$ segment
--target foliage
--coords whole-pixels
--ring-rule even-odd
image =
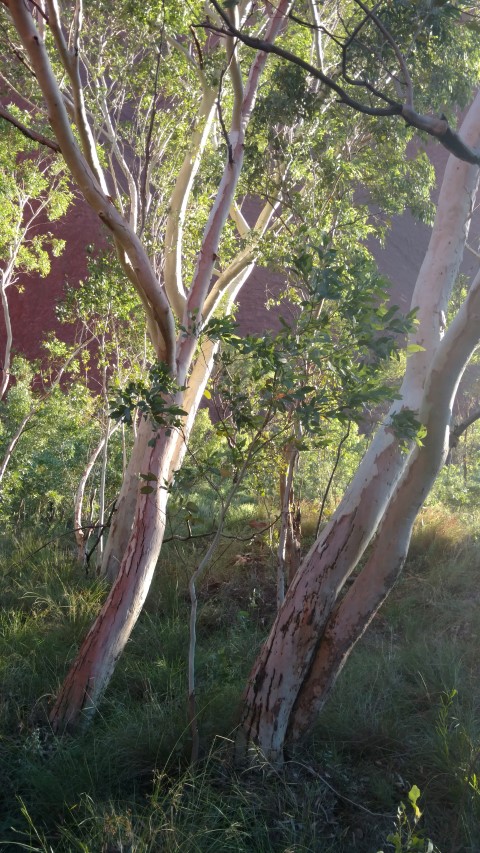
[[[95,423],[92,419],[93,400],[86,388],[78,384],[69,388],[68,392],[58,388],[43,401],[33,382],[35,374],[25,368],[25,362],[17,358],[14,362],[16,382],[0,405],[2,428],[0,451],[2,458],[10,439],[22,417],[31,410],[35,412],[18,444],[2,485],[0,512],[4,528],[15,529],[21,522],[43,523],[46,528],[69,521],[73,510],[73,499],[88,447],[96,436]]]
[[[62,162],[57,157],[47,154],[33,152],[31,143],[17,133],[14,128],[2,121],[0,125],[0,252],[4,271],[13,260],[16,278],[21,273],[37,273],[44,278],[50,272],[50,255],[57,256],[64,249],[64,241],[54,236],[53,232],[31,227],[42,213],[48,222],[55,222],[65,214],[72,199],[72,195]]]
[[[145,419],[150,416],[155,424],[169,429],[181,426],[181,417],[186,414],[182,408],[173,402],[173,398],[178,391],[182,390],[172,377],[166,365],[161,362],[157,362],[149,369],[148,378],[136,382],[132,381],[123,389],[119,391],[117,397],[112,403],[111,417],[132,424],[133,412],[137,409]]]
[[[132,286],[123,273],[111,249],[97,254],[90,245],[87,249],[87,277],[79,282],[70,282],[63,299],[57,308],[57,318],[74,333],[77,343],[91,338],[92,344],[83,351],[81,361],[83,377],[93,389],[99,386],[100,394],[105,394],[104,384],[118,388],[130,378],[140,378],[144,374],[147,363],[154,358],[145,332],[140,302]],[[50,339],[48,343],[50,352],[61,345],[59,341]]]
[[[410,818],[405,805],[402,801],[397,809],[396,831],[387,836],[387,840],[393,847],[395,853],[413,853],[413,851],[419,851],[419,853],[434,853],[435,849],[433,843],[428,839],[424,838],[423,833],[419,833],[417,825],[422,815],[422,813],[417,803],[420,796],[420,789],[414,784],[408,793],[408,803],[413,813],[413,817]]]

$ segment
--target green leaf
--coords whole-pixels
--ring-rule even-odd
[[[140,493],[145,494],[150,494],[154,492],[154,489],[151,487],[149,486],[145,486],[140,489]]]
[[[421,816],[421,811],[417,804],[417,800],[419,799],[420,795],[420,790],[417,785],[413,785],[408,794],[409,801],[414,811],[415,819],[418,820]]]

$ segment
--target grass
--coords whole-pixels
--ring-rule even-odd
[[[105,592],[103,585],[82,573],[66,550],[42,550],[32,556],[39,544],[28,537],[4,550],[0,563],[0,843],[5,850],[116,852],[121,851],[241,851],[247,853],[371,853],[395,849],[386,836],[396,831],[405,851],[417,831],[410,806],[397,818],[397,809],[415,783],[420,788],[421,830],[442,853],[480,851],[480,689],[478,685],[480,640],[478,577],[480,551],[473,523],[439,509],[426,509],[417,527],[407,567],[392,596],[352,655],[304,751],[294,756],[280,773],[263,763],[242,773],[229,766],[229,747],[245,678],[274,613],[275,587],[274,569],[267,541],[239,544],[229,540],[202,585],[198,633],[198,698],[203,756],[195,771],[188,768],[189,741],[186,721],[187,575],[202,546],[194,553],[183,543],[170,544],[144,611],[92,727],[83,735],[55,740],[45,725],[48,704]]]

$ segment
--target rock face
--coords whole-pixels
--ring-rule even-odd
[[[372,241],[370,248],[376,258],[380,272],[392,281],[392,302],[398,305],[402,311],[409,311],[411,297],[418,273],[423,260],[430,236],[430,228],[417,221],[409,212],[401,216],[393,218],[392,227],[384,247]],[[435,168],[437,177],[437,187],[440,186],[448,155],[444,148],[439,145],[432,144],[427,147],[428,155]],[[480,240],[480,212],[474,211],[472,218],[468,243],[477,252]],[[461,270],[463,275],[470,276],[477,271],[480,258],[466,250]],[[432,197],[436,200],[439,191],[435,190]]]
[[[22,276],[19,290],[13,286],[7,291],[13,332],[13,351],[34,359],[42,356],[42,341],[48,333],[54,330],[64,341],[72,338],[73,333],[57,321],[55,311],[56,307],[63,296],[65,285],[74,285],[87,275],[87,246],[98,241],[99,233],[103,231],[103,227],[97,218],[83,202],[78,201],[70,210],[66,219],[52,225],[45,222],[45,230],[54,231],[56,236],[66,241],[66,248],[59,258],[51,258],[51,273],[43,279],[38,274]],[[4,312],[0,312],[0,359],[5,339]]]
[[[41,357],[41,341],[48,332],[54,330],[64,339],[72,338],[72,330],[62,326],[56,319],[55,309],[63,294],[65,283],[74,285],[87,274],[87,245],[97,243],[103,232],[101,223],[80,199],[71,210],[65,221],[55,227],[56,235],[66,240],[66,249],[59,258],[53,258],[51,272],[44,280],[36,276],[23,276],[21,293],[13,288],[8,292],[14,337],[14,351],[32,358]],[[409,309],[413,288],[429,238],[429,229],[415,220],[409,213],[394,218],[385,248],[373,241],[370,247],[377,259],[380,271],[392,281],[392,300],[403,312]],[[274,329],[279,325],[275,313],[265,308],[265,301],[279,290],[280,278],[263,269],[256,269],[243,289],[237,319],[244,333],[260,333],[267,329]],[[446,162],[446,153],[439,145],[429,146],[429,153],[440,178]],[[480,216],[473,215],[469,244],[477,249],[480,237]],[[478,268],[479,258],[467,251],[462,270],[467,275]],[[0,316],[0,354],[5,336],[3,316]]]

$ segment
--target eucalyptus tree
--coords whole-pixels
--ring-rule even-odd
[[[356,97],[341,97],[336,79],[343,73],[348,90],[355,93],[360,82],[370,98],[386,86],[387,100],[402,81],[390,61],[396,49],[379,26],[363,41],[363,33],[371,17],[360,2],[302,4],[284,0],[261,9],[249,1],[213,8],[207,19],[201,3],[81,3],[3,1],[2,55],[9,58],[1,77],[6,91],[26,109],[22,117],[9,105],[0,114],[27,137],[61,154],[74,184],[112,236],[122,270],[141,299],[156,360],[150,369],[151,385],[136,396],[143,413],[105,551],[103,570],[114,583],[97,619],[84,640],[50,715],[55,730],[75,725],[93,712],[142,608],[162,546],[167,500],[175,472],[181,466],[190,432],[220,343],[213,321],[230,313],[256,261],[273,265],[278,254],[293,253],[299,221],[312,233],[319,229],[354,246],[370,229],[367,206],[352,203],[355,189],[362,183],[393,213],[408,203],[426,213],[428,163],[422,154],[407,163],[403,151],[412,134],[408,126],[398,127],[394,138],[377,119],[404,113],[383,107],[360,109],[354,122],[344,105],[357,110]],[[408,59],[432,86],[433,75],[455,54],[457,31],[447,29],[442,58],[434,56],[430,19],[420,2],[395,4],[401,37],[411,45]],[[289,63],[284,44],[302,56],[316,55],[322,74],[307,78]],[[255,711],[246,714],[244,732],[269,753],[274,752],[248,721],[267,719]],[[444,90],[457,97],[465,77],[448,66]],[[242,197],[254,191],[260,201],[254,218],[242,211]],[[242,46],[239,34],[252,33],[256,44]],[[267,64],[267,54],[277,43],[283,51]],[[405,89],[412,91],[405,63],[401,68]],[[404,118],[414,117],[409,96]],[[354,78],[366,61],[365,79]],[[437,124],[426,122],[425,130],[438,130]],[[446,9],[437,19],[445,22]]]
[[[282,762],[286,743],[291,746],[312,726],[349,655],[398,578],[406,558],[414,520],[448,454],[453,404],[464,370],[479,343],[480,275],[474,276],[465,299],[446,329],[446,311],[460,267],[475,201],[480,165],[480,96],[476,95],[459,134],[451,130],[445,116],[420,115],[414,107],[412,81],[402,50],[375,11],[358,2],[365,15],[359,26],[373,25],[391,49],[399,74],[390,73],[396,84],[394,93],[372,88],[363,76],[354,78],[347,73],[344,51],[339,78],[325,81],[346,104],[353,99],[347,85],[361,87],[367,98],[356,107],[401,117],[438,138],[452,154],[446,168],[431,239],[412,297],[412,309],[416,311],[417,327],[409,342],[409,357],[399,397],[372,442],[337,510],[301,564],[269,635],[255,663],[248,684],[237,744],[240,756],[253,746],[274,762]],[[478,21],[472,4],[434,4],[435,16],[444,9],[457,25],[477,33]],[[294,53],[268,45],[265,50],[277,53],[324,82],[325,73]],[[251,38],[225,22],[222,30],[258,49],[261,39]],[[464,73],[471,86],[478,84],[477,52],[471,53],[472,74]],[[351,584],[347,584],[370,542],[371,553]],[[385,6],[385,18],[394,6]],[[435,30],[443,24],[433,21]],[[378,108],[378,100],[388,104]]]
[[[207,381],[218,342],[206,337],[199,339],[201,328],[217,310],[227,314],[253,266],[260,243],[280,204],[281,174],[251,227],[236,202],[244,160],[245,136],[267,59],[261,52],[241,68],[237,49],[213,36],[190,35],[188,27],[195,9],[165,3],[157,8],[128,3],[111,8],[110,4],[76,4],[62,12],[56,2],[31,5],[14,2],[4,4],[6,52],[14,57],[4,78],[13,95],[20,91],[36,120],[14,120],[21,132],[61,153],[75,184],[113,237],[122,269],[141,297],[157,362],[150,410],[140,423],[105,555],[105,574],[117,576],[102,611],[82,646],[51,713],[54,728],[77,723],[82,712],[93,711],[143,605],[157,561],[163,537],[167,498],[174,471],[181,464],[186,442]],[[290,2],[283,0],[267,19],[266,37],[273,40],[283,28]],[[237,23],[251,11],[248,3],[244,10],[231,10]],[[196,210],[190,228],[186,228],[187,211]],[[236,228],[226,227],[230,211]],[[1,114],[10,120],[13,111],[7,108]],[[139,489],[139,474],[147,484]],[[53,139],[45,126],[48,117]],[[132,71],[126,80],[125,67]]]

